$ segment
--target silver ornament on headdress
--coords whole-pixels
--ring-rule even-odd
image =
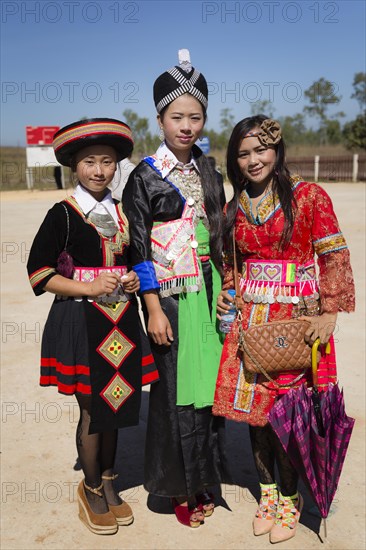
[[[179,67],[187,73],[188,73],[192,70],[192,66],[190,58],[190,53],[188,49],[180,49],[178,52]]]

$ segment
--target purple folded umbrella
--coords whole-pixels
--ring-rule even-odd
[[[328,389],[318,394],[316,390],[310,389],[303,385],[298,389],[293,389],[276,402],[268,416],[271,425],[280,440],[292,463],[307,486],[318,507],[322,517],[326,518],[336,491],[343,466],[355,420],[346,416],[343,393],[337,385],[329,384]]]

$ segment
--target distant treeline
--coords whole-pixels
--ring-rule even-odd
[[[294,166],[298,165],[310,172],[313,171],[314,157],[320,155],[320,170],[319,177],[323,180],[334,181],[341,180],[353,181],[365,179],[365,154],[359,154],[357,175],[355,179],[354,157],[350,154],[342,159],[342,165],[337,164],[337,158],[346,153],[362,153],[366,148],[366,73],[359,72],[354,75],[352,99],[358,102],[360,113],[355,119],[342,125],[341,121],[345,114],[341,111],[329,116],[328,111],[330,106],[340,104],[342,97],[336,94],[334,84],[323,77],[314,82],[304,93],[307,103],[302,112],[291,116],[280,117],[275,115],[275,106],[269,101],[259,101],[251,105],[251,115],[262,114],[279,119],[288,151],[288,159]],[[26,188],[26,161],[25,148],[15,147],[1,147],[0,180],[2,189]],[[159,137],[150,132],[148,119],[140,116],[129,108],[122,113],[124,119],[131,128],[135,143],[132,161],[136,163],[144,156],[155,151],[160,143]],[[220,131],[206,129],[205,134],[210,140],[210,155],[214,156],[218,167],[225,177],[225,154],[229,137],[236,122],[230,108],[224,108],[220,114]],[[35,188],[54,187],[53,170],[49,167],[35,168],[34,179]],[[315,130],[308,126],[308,119],[316,121],[317,129]],[[67,176],[64,181],[70,182]],[[325,171],[326,179],[321,170]]]
[[[256,102],[251,104],[251,115],[264,114],[278,119],[282,126],[284,138],[288,147],[303,145],[323,146],[332,145],[343,145],[346,149],[355,151],[366,149],[366,73],[360,71],[354,75],[352,98],[359,102],[360,114],[352,121],[342,124],[345,113],[340,111],[330,116],[328,112],[331,105],[338,105],[341,101],[341,96],[336,94],[334,83],[322,77],[313,83],[304,93],[307,103],[302,112],[291,116],[280,117],[275,115],[275,108],[272,102],[265,100]],[[135,155],[141,157],[154,151],[159,146],[159,138],[150,132],[148,118],[139,117],[134,111],[128,109],[123,112],[123,117],[132,130],[135,142]],[[236,121],[230,109],[226,108],[220,112],[220,131],[205,129],[205,135],[209,137],[211,149],[217,151],[222,151],[226,149],[229,137]],[[308,126],[310,121],[315,121],[317,126],[316,131]]]

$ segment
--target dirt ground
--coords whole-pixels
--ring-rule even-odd
[[[1,548],[5,550],[36,549],[157,549],[265,549],[271,547],[267,536],[254,538],[251,529],[252,517],[256,507],[257,486],[246,424],[227,423],[227,447],[234,485],[222,485],[215,514],[198,529],[188,529],[177,522],[167,501],[149,498],[142,486],[143,478],[144,442],[147,414],[148,392],[143,393],[140,426],[120,431],[116,470],[120,473],[119,485],[124,497],[133,506],[135,521],[131,526],[120,528],[117,534],[109,537],[93,535],[80,522],[77,515],[76,488],[82,476],[76,461],[75,432],[78,416],[75,399],[58,394],[54,388],[39,387],[39,365],[40,339],[52,298],[49,294],[35,299],[28,282],[25,263],[33,237],[48,208],[65,196],[66,191],[36,191],[2,192],[1,197],[1,231],[2,251],[1,272],[2,306],[1,390],[2,404],[1,434],[2,438],[1,491],[2,521]],[[357,418],[343,472],[328,521],[328,537],[324,542],[322,526],[318,535],[320,521],[313,504],[304,487],[305,507],[296,537],[280,546],[284,549],[309,549],[360,550],[365,548],[365,215],[365,186],[361,183],[332,184],[323,185],[331,196],[343,230],[350,247],[357,288],[357,309],[355,315],[340,314],[336,335],[339,379],[344,389],[347,414]]]

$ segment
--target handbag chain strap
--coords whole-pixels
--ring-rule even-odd
[[[235,230],[234,228],[233,233],[233,251],[234,271],[234,275],[235,297],[235,302],[238,313],[238,318],[240,313],[240,320],[241,318],[241,310],[243,307],[243,300],[241,294],[239,280],[237,261],[236,251]]]
[[[64,208],[66,213],[67,223],[67,234],[65,243],[64,248],[65,252],[66,251],[69,237],[69,215],[68,210],[65,204],[63,203],[61,203]]]
[[[237,265],[236,248],[235,236],[235,232],[233,230],[233,249],[234,271],[235,298],[237,310],[237,317],[239,328],[239,348],[243,349],[252,361],[259,371],[260,373],[264,375],[266,379],[274,384],[278,387],[287,387],[292,386],[298,382],[304,375],[306,371],[306,369],[301,373],[290,383],[284,383],[282,384],[273,379],[250,352],[246,344],[245,337],[245,332],[242,326],[242,314],[241,310],[243,302],[240,290],[238,269]]]

